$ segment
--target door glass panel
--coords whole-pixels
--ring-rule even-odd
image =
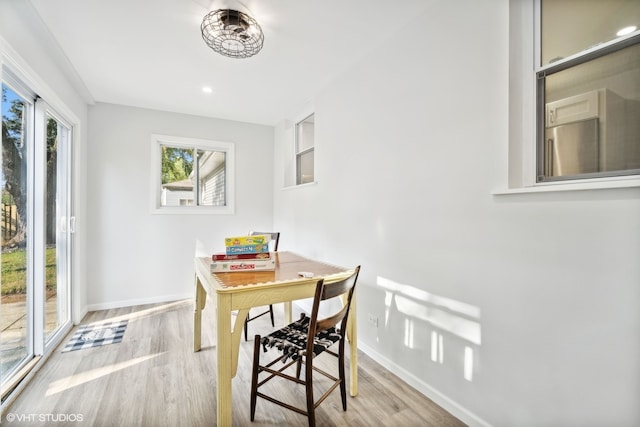
[[[68,169],[65,165],[67,158],[69,138],[69,129],[49,114],[46,114],[46,176],[45,199],[46,204],[45,221],[45,301],[44,326],[45,336],[47,340],[63,325],[69,320],[68,288],[69,284],[67,272],[68,262],[68,244],[67,183]]]
[[[2,253],[0,257],[1,263],[1,325],[0,342],[1,352],[0,361],[1,377],[3,384],[31,353],[30,338],[28,334],[30,329],[30,313],[28,309],[28,273],[30,266],[27,249],[28,226],[28,190],[29,186],[27,130],[27,109],[29,105],[24,99],[9,87],[2,84],[2,167],[0,177],[0,184],[2,193],[1,242]]]

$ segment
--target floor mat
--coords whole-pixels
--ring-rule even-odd
[[[73,351],[81,349],[117,343],[122,341],[127,326],[128,320],[124,320],[119,322],[111,322],[95,325],[80,325],[62,351],[63,352]]]

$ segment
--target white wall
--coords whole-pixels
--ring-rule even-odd
[[[197,238],[211,251],[224,251],[224,236],[244,234],[253,229],[270,229],[272,225],[273,206],[272,169],[269,160],[273,158],[273,131],[271,127],[99,103],[89,109],[88,181],[87,185],[89,197],[88,252],[88,303],[90,309],[127,305],[193,296],[193,258]],[[236,172],[235,215],[168,215],[151,213],[150,192],[151,169],[150,154],[151,133],[235,143]]]
[[[492,191],[506,185],[508,152],[508,1],[458,0],[454,2],[436,1],[423,16],[408,17],[404,32],[394,35],[318,94],[315,103],[317,185],[282,190],[284,163],[292,132],[288,120],[276,128],[274,223],[295,251],[345,266],[363,265],[358,293],[359,339],[363,349],[470,424],[504,426],[640,426],[640,234],[640,190],[636,188],[557,193],[493,196]],[[432,360],[432,331],[443,336],[442,362]],[[465,347],[474,354],[471,381],[464,378]],[[378,317],[378,328],[367,320]]]

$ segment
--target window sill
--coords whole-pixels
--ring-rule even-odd
[[[303,184],[287,186],[282,188],[283,191],[286,190],[298,189],[299,188],[312,186],[317,185],[317,181],[313,181],[313,182]]]
[[[640,177],[631,177],[626,179],[604,180],[597,180],[585,181],[577,183],[559,183],[539,184],[535,186],[496,190],[492,191],[492,195],[508,195],[513,194],[540,193],[570,191],[596,190],[607,189],[632,188],[640,187]]]
[[[165,207],[152,207],[151,214],[167,214],[190,215],[198,215],[202,214],[209,215],[231,215],[235,213],[233,207],[227,206],[222,207],[206,206],[167,206]]]

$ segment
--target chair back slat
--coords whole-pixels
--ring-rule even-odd
[[[329,285],[325,285],[321,296],[321,300],[325,300],[339,296],[347,292],[353,286],[356,279],[356,274],[346,279],[339,282],[333,283]]]
[[[357,266],[352,275],[347,278],[337,282],[331,283],[325,283],[322,279],[317,283],[313,306],[311,313],[308,335],[310,337],[314,336],[319,332],[326,330],[340,323],[340,333],[344,334],[346,324],[353,294],[361,266]],[[343,295],[347,294],[346,301],[341,308],[332,314],[322,318],[318,318],[319,309],[321,301]],[[309,339],[307,344],[309,349],[313,346],[313,340]]]
[[[347,316],[348,312],[348,308],[345,304],[341,310],[333,315],[317,320],[316,334],[320,332],[324,331],[336,326],[339,323]]]

